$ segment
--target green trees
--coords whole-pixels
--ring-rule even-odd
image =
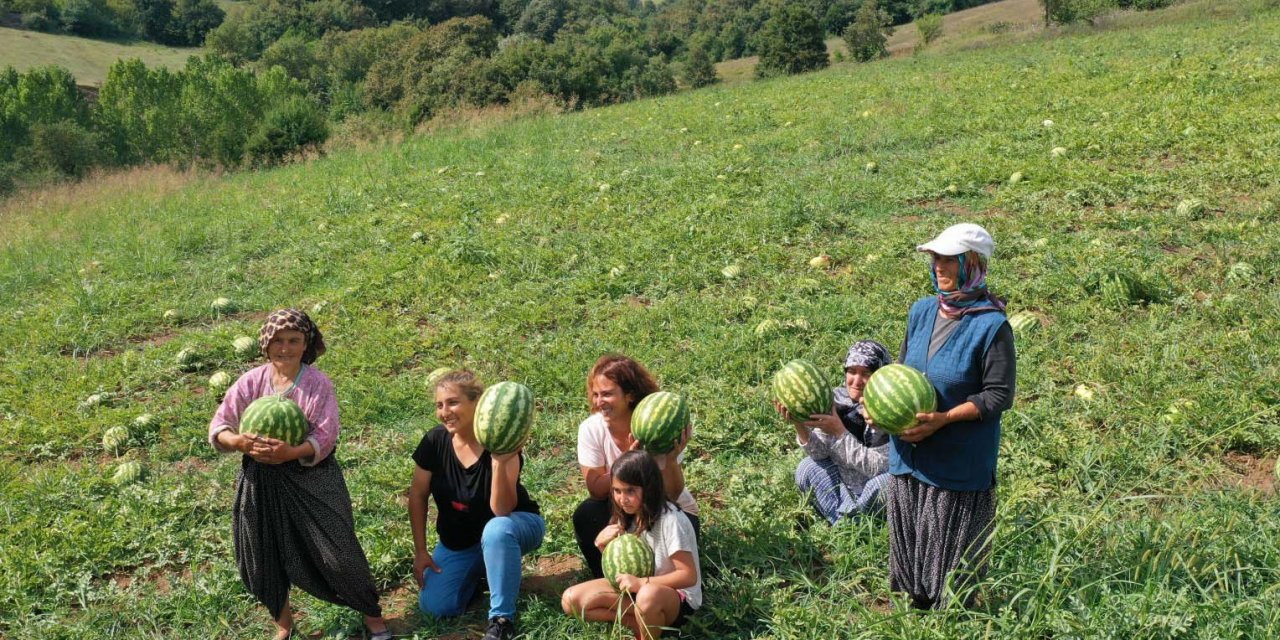
[[[943,28],[943,16],[940,14],[933,13],[931,14],[926,14],[917,19],[916,22],[920,38],[918,48],[922,49],[927,46],[941,36]]]
[[[827,67],[828,60],[823,31],[817,17],[804,6],[791,3],[775,5],[756,38],[756,47],[759,54],[759,63],[756,68],[756,76],[761,77],[805,72]]]
[[[876,0],[865,0],[856,15],[853,23],[845,30],[843,37],[848,49],[850,57],[862,63],[887,56],[887,37],[892,31],[889,16],[878,7]]]

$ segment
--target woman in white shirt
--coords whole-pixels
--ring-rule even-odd
[[[589,495],[574,512],[573,521],[576,540],[589,570],[596,579],[603,576],[600,550],[596,548],[595,539],[608,523],[611,515],[610,496],[612,477],[609,470],[623,453],[642,448],[631,433],[631,415],[640,400],[659,389],[654,377],[639,363],[627,356],[607,354],[597,360],[587,378],[588,399],[593,413],[579,427],[577,448],[578,460]],[[687,516],[697,534],[699,530],[698,507],[696,501],[686,488],[681,464],[691,431],[687,426],[684,435],[671,452],[653,456],[663,475],[665,493]]]

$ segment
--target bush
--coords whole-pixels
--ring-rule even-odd
[[[927,14],[917,19],[916,23],[920,36],[920,42],[922,48],[927,46],[942,35],[943,27],[943,16],[940,14]]]
[[[301,151],[319,148],[329,137],[329,129],[324,112],[312,102],[302,97],[294,97],[269,112],[247,145],[246,152],[255,165],[262,166],[277,164],[290,155]]]
[[[690,48],[683,68],[682,81],[691,88],[699,88],[716,83],[718,79],[715,68],[705,50],[700,47]]]
[[[1086,22],[1091,24],[1102,15],[1118,7],[1118,0],[1040,0],[1045,12],[1045,23],[1047,27],[1050,23],[1063,24],[1070,24],[1078,22]]]
[[[61,121],[53,123],[38,123],[33,126],[30,133],[31,143],[28,161],[33,169],[51,171],[70,177],[82,177],[91,168],[100,164],[105,156],[102,152],[102,142],[99,135],[72,121]]]
[[[64,29],[71,33],[84,36],[101,36],[112,35],[118,32],[118,27],[114,20],[114,16],[103,0],[63,0],[60,11],[60,21]]]
[[[821,25],[812,12],[802,6],[791,4],[784,4],[776,7],[757,35],[756,46],[759,56],[759,63],[756,68],[756,76],[763,77],[784,74],[794,74],[823,68],[828,65],[828,57]]]
[[[49,32],[58,32],[61,28],[60,17],[56,7],[50,5],[39,11],[29,12],[21,14],[20,21],[23,28],[34,31]]]
[[[225,12],[211,0],[178,0],[174,10],[166,32],[166,43],[181,46],[198,46],[203,44],[208,33],[220,26],[225,17]]]
[[[876,0],[865,0],[858,12],[854,22],[845,30],[843,37],[848,49],[850,57],[861,62],[867,62],[887,56],[887,36],[893,31],[889,26],[891,20],[888,14],[878,8]]]

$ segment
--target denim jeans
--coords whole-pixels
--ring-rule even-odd
[[[424,573],[424,586],[420,595],[419,606],[424,613],[437,617],[455,616],[464,612],[482,576],[487,577],[490,591],[489,619],[500,616],[514,619],[521,578],[522,556],[538,548],[542,543],[546,531],[545,521],[541,515],[525,512],[512,512],[509,516],[495,517],[486,524],[479,543],[463,550],[452,550],[438,543],[432,554],[433,560],[442,572],[437,573],[428,567]]]

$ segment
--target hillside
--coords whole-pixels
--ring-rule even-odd
[[[0,68],[11,65],[21,71],[38,66],[55,65],[67,68],[81,85],[101,86],[111,65],[115,60],[125,58],[139,58],[149,66],[165,66],[176,69],[184,66],[189,56],[202,54],[202,49],[189,49],[169,47],[145,42],[126,44],[67,35],[54,34],[0,27]]]
[[[983,43],[998,43],[1009,40],[1005,33],[1036,33],[1042,30],[1043,10],[1039,0],[1001,0],[944,15],[943,35],[931,45],[930,52],[976,46]],[[758,60],[757,55],[717,63],[716,68],[718,74],[725,83],[734,84],[751,80]],[[891,56],[910,55],[920,39],[914,22],[895,27],[886,44]],[[847,47],[840,36],[826,39],[827,50],[831,55],[847,53]]]
[[[1271,473],[1280,449],[1280,126],[1280,71],[1273,56],[1280,11],[1261,1],[1194,4],[1110,29],[831,69],[815,74],[699,90],[597,110],[433,132],[398,145],[345,151],[275,170],[49,192],[9,200],[0,215],[0,637],[264,638],[268,617],[243,590],[233,559],[230,513],[238,460],[214,454],[204,438],[215,405],[206,381],[216,369],[238,374],[255,365],[234,355],[232,339],[255,334],[266,311],[288,305],[312,310],[330,349],[316,364],[336,382],[344,427],[338,454],[354,502],[357,529],[394,628],[408,637],[458,637],[482,624],[483,606],[444,623],[418,616],[405,497],[415,443],[436,420],[423,380],[436,366],[470,366],[487,381],[520,380],[536,391],[540,406],[522,477],[549,520],[546,544],[527,561],[520,624],[529,639],[619,637],[561,615],[558,592],[579,574],[569,515],[584,493],[573,453],[576,428],[587,412],[582,379],[600,353],[622,350],[650,366],[666,388],[689,396],[696,429],[684,472],[701,505],[706,603],[685,629],[698,638],[1280,637],[1280,510]],[[1004,415],[994,557],[977,609],[912,613],[887,590],[887,528],[876,520],[802,528],[809,510],[791,483],[800,452],[767,401],[769,375],[783,362],[803,356],[835,377],[850,340],[874,337],[898,351],[910,302],[931,292],[926,263],[913,247],[962,219],[987,225],[998,242],[990,282],[1015,311],[1033,311],[1041,327],[1019,335],[1016,406]],[[312,637],[361,637],[359,615],[294,592],[300,627]],[[109,480],[119,460],[100,445],[104,431],[148,412],[157,425],[132,428],[125,458],[145,464],[143,481],[117,488]],[[1141,281],[1131,292],[1100,294],[1093,283],[1113,272]],[[201,354],[201,369],[180,372],[174,358],[185,347]],[[239,311],[215,316],[209,301],[232,297]],[[819,253],[833,257],[828,269],[808,266]]]

